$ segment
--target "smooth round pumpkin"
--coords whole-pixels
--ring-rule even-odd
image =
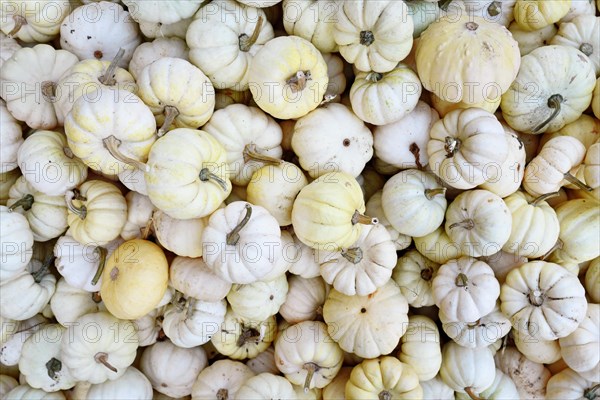
[[[404,363],[412,367],[416,373],[420,381],[426,381],[433,378],[438,374],[442,360],[442,356],[439,331],[434,321],[426,316],[417,315],[409,317],[407,332],[401,339],[401,346],[398,355],[398,359]]]
[[[449,386],[457,392],[462,393],[478,393],[490,387],[494,381],[495,375],[495,366],[492,352],[488,347],[476,348],[473,349],[460,346],[454,342],[449,342],[444,345],[442,353],[442,362],[440,372],[441,379]]]
[[[0,245],[0,255],[2,262],[0,265],[0,281],[9,280],[25,270],[33,255],[33,250],[34,238],[27,219],[21,214],[11,212],[7,206],[0,206]]]
[[[217,398],[220,396],[225,399],[234,398],[240,388],[247,380],[255,375],[252,370],[241,362],[229,360],[219,360],[202,370],[198,376],[193,386],[191,395],[193,400],[201,400],[209,398]]]
[[[454,103],[463,102],[469,104],[476,104],[497,99],[506,92],[517,75],[521,62],[518,44],[507,29],[502,25],[488,21],[478,16],[461,15],[457,18],[445,17],[438,20],[430,25],[421,36],[416,51],[416,66],[424,88],[432,92],[442,100]]]
[[[168,264],[163,251],[155,244],[149,241],[140,239],[134,239],[124,243],[117,248],[107,260],[102,276],[102,282],[100,293],[107,310],[117,317],[123,319],[135,319],[141,317],[156,307],[162,298],[167,288],[168,278]]]

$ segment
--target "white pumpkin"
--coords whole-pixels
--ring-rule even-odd
[[[33,255],[32,249],[34,242],[33,234],[26,218],[22,215],[17,213],[13,213],[5,206],[0,206],[0,256],[2,261],[0,264],[0,281],[5,281],[15,277],[25,270]]]
[[[584,320],[587,307],[587,303],[585,299],[585,290],[576,276],[557,264],[541,261],[531,261],[511,271],[507,276],[505,282],[502,286],[500,296],[502,313],[509,317],[514,328],[521,332],[526,332],[531,337],[546,340],[553,340],[567,336],[576,330],[578,325]]]
[[[5,340],[2,341],[0,349],[0,362],[4,368],[4,366],[17,366],[21,355],[24,342],[32,335],[46,324],[49,321],[39,313],[34,316],[24,321],[16,321],[12,322],[4,320],[8,330],[5,335]]]
[[[13,170],[18,167],[17,159],[18,149],[24,141],[22,134],[22,127],[7,109],[5,101],[0,99],[0,135],[3,145],[0,151],[0,173],[5,173]]]
[[[393,70],[398,63],[408,55],[412,46],[414,25],[412,18],[408,16],[408,8],[404,2],[388,1],[372,2],[360,0],[341,4],[336,16],[333,37],[339,47],[339,51],[346,61],[354,65],[359,71],[384,73]]]
[[[430,234],[422,237],[414,237],[415,247],[420,254],[433,261],[439,264],[443,264],[453,259],[459,258],[463,253],[460,244],[454,242],[445,231],[444,227],[440,227]]]
[[[392,351],[407,328],[408,316],[407,317],[408,304],[397,285],[392,281],[388,281],[386,284],[373,293],[367,296],[347,296],[332,288],[323,307],[323,317],[328,326],[328,331],[333,340],[337,342],[343,350],[354,353],[360,357],[369,358],[374,358]],[[387,326],[383,332],[380,326]]]
[[[569,368],[568,368],[552,376],[548,381],[546,389],[546,398],[575,399],[595,399],[600,388],[598,383],[595,381],[586,379],[576,372]]]
[[[54,129],[58,124],[54,105],[56,84],[60,77],[72,67],[78,61],[76,56],[67,50],[56,50],[51,45],[39,44],[31,48],[26,47],[16,51],[11,58],[4,62],[0,71],[0,77],[3,83],[0,87],[0,95],[6,102],[6,106],[15,119],[26,122],[29,127],[36,129]]]
[[[433,175],[416,169],[408,169],[400,172],[388,180],[383,188],[381,201],[383,210],[390,224],[399,232],[406,235],[420,237],[431,233],[442,224],[446,210],[447,202],[445,197],[446,189],[442,187]]]
[[[318,250],[309,247],[305,244],[294,233],[293,238],[293,243],[286,248],[286,257],[291,263],[289,270],[290,273],[308,279],[320,276],[320,266],[318,260]]]
[[[176,346],[168,340],[166,341],[158,342],[144,349],[140,361],[140,370],[148,379],[155,390],[168,396],[178,398],[187,396],[192,393],[192,387],[198,375],[208,364],[206,353],[202,347],[182,348]]]
[[[155,3],[137,0],[126,0],[122,2],[127,6],[132,18],[137,21],[144,21],[161,23],[166,24],[170,24],[178,22],[186,18],[192,17],[200,7],[203,2],[202,0],[194,0],[166,2],[159,2]]]
[[[323,53],[332,53],[338,51],[338,46],[334,39],[334,28],[337,14],[340,4],[334,0],[316,1],[312,0],[306,1],[285,0],[282,2],[283,18],[283,25],[286,32],[290,35],[299,36],[310,41],[317,49]]]
[[[422,255],[415,249],[410,249],[400,257],[393,271],[392,278],[399,286],[403,295],[407,300],[409,305],[416,308],[431,306],[435,304],[432,288],[433,279],[438,272],[439,264],[428,259]]]
[[[105,306],[98,297],[94,294],[69,285],[65,279],[62,278],[57,281],[55,293],[50,300],[50,307],[57,322],[66,327],[85,314],[93,313],[106,310]]]
[[[280,376],[265,372],[250,378],[238,389],[236,396],[236,400],[253,400],[261,398],[264,399],[293,399],[297,397],[291,383],[286,379]]]
[[[141,70],[137,78],[139,96],[150,109],[154,115],[159,128],[158,133],[159,137],[165,134],[171,127],[178,128],[188,128],[197,129],[206,123],[214,112],[215,98],[214,87],[204,73],[190,62],[180,58],[168,57],[163,57],[148,65]]]
[[[364,121],[376,125],[384,125],[396,122],[407,116],[416,106],[422,91],[422,87],[417,74],[404,64],[400,63],[392,70],[386,73],[370,72],[359,72],[356,76],[349,93],[353,111]]]
[[[551,24],[543,28],[532,31],[525,30],[520,27],[519,24],[513,21],[508,27],[513,37],[518,43],[521,56],[524,56],[530,53],[537,48],[542,46],[548,44],[558,31],[558,29],[555,24]]]
[[[147,196],[131,190],[125,197],[127,204],[127,220],[122,230],[120,235],[124,240],[128,240],[136,238],[142,238],[150,230],[150,223],[155,207]]]
[[[277,314],[287,295],[288,289],[288,283],[285,273],[276,278],[268,281],[258,281],[243,285],[233,285],[227,296],[227,301],[234,312],[243,317],[252,320],[264,320],[273,315]]]
[[[144,374],[134,367],[130,365],[121,377],[113,380],[109,380],[99,384],[91,385],[87,394],[87,398],[91,399],[96,398],[108,398],[117,400],[120,399],[127,399],[131,400],[138,399],[140,400],[152,398],[153,393],[151,384]]]
[[[571,46],[578,49],[587,56],[594,64],[596,75],[600,75],[600,17],[596,17],[593,12],[589,14],[581,14],[574,17],[569,21],[562,21],[559,26],[559,30],[549,43],[555,45]],[[577,0],[572,3],[580,3],[585,2],[585,0]]]
[[[170,57],[179,58],[188,61],[188,56],[189,50],[184,40],[177,37],[165,38],[159,37],[150,42],[145,42],[136,47],[129,64],[128,69],[132,76],[137,79],[144,67],[163,57]]]
[[[8,199],[8,193],[10,188],[22,174],[21,173],[21,169],[17,168],[10,171],[4,173],[0,173],[0,205],[5,206]]]
[[[569,367],[576,372],[580,372],[582,376],[593,376],[595,381],[597,380],[600,361],[600,355],[595,351],[598,347],[600,339],[599,329],[600,323],[600,304],[589,303],[585,318],[583,320],[576,330],[567,336],[559,339],[560,347],[560,353],[562,358]]]
[[[420,381],[426,381],[433,378],[438,374],[442,361],[442,356],[439,331],[434,321],[428,317],[418,315],[409,317],[407,332],[402,336],[401,341],[400,349],[397,356],[400,361],[411,366],[417,374]]]
[[[132,321],[136,328],[138,334],[139,344],[140,347],[144,347],[149,346],[157,342],[157,341],[165,339],[165,334],[162,328],[162,322],[166,306],[159,306],[140,318]]]
[[[411,237],[397,231],[386,218],[382,205],[382,190],[377,190],[368,200],[366,204],[366,214],[378,219],[379,224],[385,227],[388,232],[397,251],[405,249],[410,246],[412,239]]]
[[[600,257],[596,257],[590,264],[585,274],[584,280],[585,284],[586,292],[590,298],[594,303],[600,303]]]
[[[440,267],[432,283],[432,292],[436,304],[445,315],[448,321],[474,322],[493,311],[500,293],[500,286],[494,275],[493,270],[485,263],[469,257],[463,257],[450,261]]]
[[[136,47],[141,43],[142,39],[137,23],[133,21],[129,12],[124,9],[122,5],[105,1],[87,4],[76,8],[64,21],[60,28],[60,44],[63,49],[71,51],[81,60],[89,59],[106,60],[113,60],[121,48],[125,51],[118,65],[122,68],[126,68],[130,61]]]
[[[276,219],[260,206],[254,206],[246,202],[241,201],[231,203],[223,209],[215,211],[211,216],[203,234],[203,257],[209,267],[221,278],[232,283],[244,284],[254,282],[265,276],[272,268],[278,257],[283,256],[277,249],[282,246],[280,229]]]
[[[551,364],[560,360],[561,358],[561,352],[558,340],[542,340],[536,337],[532,337],[526,332],[520,332],[515,330],[511,332],[511,336],[517,349],[530,360],[538,363]]]
[[[298,157],[300,165],[312,178],[316,178],[328,172],[340,171],[345,172],[355,177],[359,175],[373,155],[373,136],[362,120],[355,115],[350,109],[341,104],[332,103],[316,109],[299,119],[295,124],[292,139],[292,148]],[[327,134],[323,135],[324,130]]]
[[[273,27],[267,19],[264,11],[251,4],[247,6],[233,0],[218,0],[206,5],[200,9],[187,29],[185,39],[190,49],[189,56],[191,62],[202,70],[208,77],[216,88],[221,89],[231,88],[237,91],[247,90],[249,86],[249,71],[257,53],[264,45],[274,37]]]
[[[318,252],[321,275],[326,282],[330,284],[338,291],[349,296],[366,296],[374,292],[389,281],[397,261],[396,248],[384,226],[379,225],[366,226],[362,231],[357,241],[351,246],[335,252]]]
[[[97,384],[118,378],[122,376],[135,359],[138,346],[138,339],[135,327],[131,322],[118,319],[107,312],[97,312],[83,315],[67,327],[67,332],[63,335],[61,343],[61,360],[69,370],[76,381],[87,381],[93,384]]]
[[[415,168],[422,168],[428,165],[429,159],[427,152],[427,144],[429,141],[429,132],[433,124],[440,119],[436,110],[432,108],[426,103],[419,100],[413,110],[401,119],[387,125],[377,126],[373,129],[374,145],[375,154],[380,159],[392,165],[402,169]]]
[[[33,388],[26,384],[22,384],[9,391],[4,398],[8,400],[66,400],[65,396],[62,392],[58,392],[48,393],[40,389]]]
[[[486,347],[472,349],[461,346],[453,342],[449,342],[444,345],[442,356],[442,362],[440,372],[440,376],[443,381],[454,390],[459,393],[466,393],[471,396],[474,393],[479,393],[488,388],[493,384],[495,377],[495,366],[492,351]]]
[[[279,159],[282,155],[281,143],[282,133],[280,126],[269,116],[256,107],[249,107],[242,104],[233,104],[215,112],[207,124],[202,129],[221,143],[227,154],[227,174],[235,185],[246,186],[250,181],[254,173],[266,163],[280,163]]]
[[[165,24],[157,22],[138,21],[140,31],[142,32],[144,36],[150,39],[161,38],[178,38],[184,40],[186,39],[186,33],[189,26],[193,20],[193,16],[171,24]]]
[[[0,19],[2,23],[1,30],[11,38],[15,38],[27,43],[46,43],[58,36],[62,22],[72,9],[75,4],[68,1],[57,1],[44,0],[32,2],[5,1],[0,8]]]
[[[439,375],[434,378],[427,381],[419,382],[423,390],[423,400],[455,400],[455,393],[453,389],[445,383]]]
[[[204,302],[191,297],[176,296],[172,304],[166,306],[163,318],[162,327],[164,333],[171,341],[176,346],[184,348],[192,348],[207,343],[218,330],[221,323],[223,323],[225,314],[227,309],[227,303],[223,300],[215,302]]]
[[[528,359],[514,347],[506,347],[496,353],[495,358],[497,368],[510,377],[517,387],[520,398],[535,399],[545,399],[547,382],[551,376],[550,371],[542,364],[534,362]]]
[[[246,361],[246,365],[256,374],[266,372],[274,374],[278,374],[280,373],[275,363],[274,354],[274,346],[270,346],[265,350],[261,352],[255,357]]]
[[[288,290],[286,298],[284,302],[279,309],[279,313],[288,323],[293,324],[304,321],[314,320],[318,315],[322,314],[322,307],[326,299],[329,288],[323,279],[319,276],[312,278],[304,278],[300,276],[290,275],[288,279]]]
[[[167,214],[157,209],[152,215],[152,226],[154,234],[163,247],[179,256],[188,257],[201,257],[203,248],[202,241],[202,235],[208,223],[208,217],[199,218],[181,219],[172,218]]]
[[[32,387],[41,389],[47,392],[54,392],[69,389],[75,386],[76,382],[67,368],[61,361],[61,341],[67,329],[59,324],[48,324],[35,333],[25,341],[19,361],[19,369],[24,376],[27,383]]]
[[[232,399],[236,398],[236,393],[247,380],[255,375],[253,371],[247,366],[241,362],[224,359],[226,360],[219,360],[202,370],[198,376],[192,388],[192,400],[201,400],[210,398],[225,399]]]
[[[4,62],[10,58],[11,58],[14,53],[22,47],[14,38],[8,36],[2,32],[0,32],[0,69]]]
[[[25,270],[5,281],[0,281],[0,290],[3,294],[0,297],[0,313],[3,317],[15,320],[25,320],[30,318],[44,309],[55,291],[56,282],[56,278],[50,273],[49,269],[52,259],[48,258],[43,263],[35,259],[30,261]]]
[[[304,321],[288,327],[280,332],[275,343],[275,361],[278,368],[292,384],[303,386],[305,392],[314,388],[322,388],[329,384],[341,368],[343,359],[342,350],[331,338],[327,332],[327,326],[324,322],[312,321]]]
[[[12,377],[8,375],[0,375],[0,396],[2,396],[2,398],[6,398],[6,394],[19,385],[18,381]]]
[[[20,147],[17,155],[19,166],[26,180],[37,190],[50,196],[63,195],[69,190],[81,184],[86,180],[88,172],[87,166],[75,156],[69,147],[65,135],[57,131],[38,130],[28,137]]]
[[[488,347],[505,336],[511,331],[511,325],[510,320],[501,312],[498,303],[492,311],[473,322],[456,321],[450,320],[440,309],[439,316],[444,332],[455,342],[463,347],[476,348]]]
[[[202,258],[175,257],[171,263],[169,272],[170,278],[169,282],[171,287],[187,296],[206,302],[218,302],[226,297],[231,288],[232,284],[222,279],[211,270]]]
[[[515,399],[520,398],[516,385],[510,377],[498,369],[496,369],[494,383],[486,389],[479,393],[472,393],[476,396],[487,399]],[[471,395],[461,393],[457,393],[456,399],[465,400],[472,399]]]

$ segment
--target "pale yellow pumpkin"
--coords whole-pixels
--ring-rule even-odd
[[[594,65],[596,74],[600,74],[600,17],[597,17],[592,14],[585,14],[574,17],[570,22],[562,22],[557,33],[550,42],[550,44],[569,46],[579,49],[583,53],[590,58]],[[574,0],[579,3],[582,0]]]
[[[373,399],[377,398],[382,399],[422,399],[423,391],[419,383],[419,379],[417,374],[411,366],[400,361],[396,357],[386,356],[376,359],[366,360],[354,367],[351,373],[345,389],[345,399]]]
[[[592,200],[580,199],[575,199],[563,203],[556,208],[556,212],[560,225],[559,239],[560,243],[553,254],[553,256],[562,261],[579,263],[592,260],[600,255],[600,241],[597,240],[597,234],[600,230],[600,214],[598,211],[598,203]]]
[[[134,239],[121,244],[107,260],[102,276],[102,282],[100,293],[103,301],[108,311],[115,316],[122,319],[135,319],[141,317],[149,312],[159,304],[166,290],[169,276],[168,269],[168,263],[163,251],[155,244],[146,240]]]
[[[521,62],[518,44],[505,27],[476,16],[472,17],[463,15],[458,18],[445,17],[431,24],[421,36],[416,51],[416,59],[417,69],[424,88],[432,92],[442,100],[454,103],[481,104],[487,101],[495,102],[506,91],[517,75]]]
[[[528,31],[532,31],[543,28],[558,21],[567,14],[571,5],[571,0],[557,0],[553,1],[537,0],[517,0],[513,12],[516,23],[523,29]]]
[[[522,29],[517,22],[513,21],[508,28],[514,39],[518,42],[521,56],[525,56],[535,49],[544,45],[548,44],[558,31],[557,27],[553,23],[543,28],[532,31]]]
[[[600,78],[598,78],[596,82],[596,85],[593,92],[592,105],[593,112],[596,117],[596,118],[600,119]]]

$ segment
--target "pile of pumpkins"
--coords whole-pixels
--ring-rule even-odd
[[[1,2],[0,305],[0,397],[7,399],[383,399],[599,399],[600,393],[600,33],[599,0],[171,0],[7,0]]]

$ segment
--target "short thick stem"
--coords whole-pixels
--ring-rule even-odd
[[[252,208],[249,204],[245,204],[245,214],[242,220],[232,231],[228,233],[226,237],[226,241],[227,245],[231,245],[232,246],[237,244],[240,238],[239,232],[246,226],[250,219],[252,215]]]
[[[468,219],[463,221],[451,224],[449,227],[451,229],[458,227],[463,228],[469,230],[473,229],[475,226],[475,224],[473,220],[472,219]]]
[[[47,372],[48,375],[52,380],[57,381],[58,379],[58,373],[61,371],[62,367],[62,362],[56,358],[52,357],[45,365]]]
[[[118,139],[112,135],[102,140],[103,144],[112,157],[121,162],[132,166],[142,171],[147,172],[149,169],[147,165],[139,161],[132,158],[126,156],[120,152],[118,148],[122,141]]]
[[[393,398],[392,394],[388,391],[386,390],[382,390],[378,395],[378,400],[392,400]]]
[[[237,342],[238,347],[240,347],[244,345],[249,342],[255,341],[256,342],[262,340],[260,332],[254,328],[243,328],[239,338]]]
[[[383,77],[383,74],[375,72],[371,72],[366,76],[366,80],[376,83],[380,81]]]
[[[583,397],[588,400],[597,400],[600,395],[600,383],[584,391],[584,395]]]
[[[292,90],[292,92],[296,93],[301,91],[305,89],[306,85],[309,80],[312,80],[311,73],[308,69],[307,71],[298,71],[291,77],[285,82]]]
[[[473,400],[485,400],[474,393],[472,388],[470,387],[469,387],[464,388],[464,389],[468,396]]]
[[[587,56],[589,57],[590,56],[593,54],[593,49],[594,51],[593,45],[589,43],[582,43],[579,48],[579,50]]]
[[[319,368],[318,365],[312,362],[308,362],[303,365],[303,369],[307,371],[307,373],[303,387],[304,392],[307,393],[310,389],[310,385],[315,373]]]
[[[375,40],[374,35],[372,31],[361,31],[360,34],[360,44],[366,46],[370,46]]]
[[[463,273],[459,273],[455,280],[455,285],[458,287],[466,287],[468,284],[468,277]]]
[[[465,23],[465,27],[470,31],[474,31],[478,29],[479,25],[475,22],[471,21]]]
[[[94,360],[98,363],[99,363],[105,366],[105,367],[113,372],[117,373],[118,371],[117,369],[108,362],[108,354],[104,352],[99,352],[94,356]]]
[[[443,11],[447,11],[448,7],[452,2],[454,0],[439,0],[438,3],[437,2],[439,8]]]
[[[99,262],[97,270],[94,276],[91,281],[91,285],[96,285],[102,275],[105,266],[107,255],[107,251],[108,250],[103,247],[99,246],[95,248],[94,252],[98,254],[98,258]]]
[[[445,188],[436,188],[434,189],[426,189],[425,192],[425,196],[428,200],[432,200],[434,196],[440,195],[445,196],[447,189]]]
[[[157,137],[162,137],[169,129],[176,117],[180,114],[178,109],[173,106],[165,106],[164,114],[165,118],[163,123],[157,132]]]
[[[368,225],[374,225],[378,224],[378,219],[361,214],[358,210],[355,210],[355,212],[352,217],[351,221],[353,225],[359,224]]]
[[[57,85],[55,82],[49,81],[43,81],[41,84],[41,91],[42,95],[46,100],[50,102],[54,102],[56,99],[56,89]]]
[[[361,248],[359,247],[354,247],[356,248],[351,248],[344,250],[342,250],[341,255],[346,259],[352,263],[357,264],[362,261],[363,257],[363,252]]]
[[[55,258],[54,255],[49,255],[44,261],[42,265],[39,270],[33,273],[32,275],[36,283],[40,283],[43,277],[49,273],[49,269]]]
[[[125,54],[125,50],[121,47],[118,52],[113,59],[109,65],[104,73],[98,79],[101,84],[108,86],[114,86],[117,82],[115,76],[115,72],[117,68],[119,63]]]
[[[97,304],[101,302],[102,300],[101,296],[99,291],[97,292],[93,292],[92,295],[92,301]]]
[[[243,157],[245,162],[247,162],[251,160],[261,162],[268,164],[277,166],[283,163],[283,160],[272,157],[265,155],[259,153],[256,144],[250,143],[245,146],[243,153]]]
[[[252,34],[249,37],[246,33],[239,35],[239,50],[244,52],[248,52],[255,43],[259,36],[263,25],[264,20],[262,16],[259,17]]]
[[[553,110],[550,116],[545,120],[535,127],[533,128],[532,133],[538,133],[544,128],[553,120],[556,118],[561,111],[561,105],[564,100],[560,94],[554,94],[550,96],[547,102],[547,106]]]
[[[433,275],[433,269],[429,267],[422,270],[421,271],[420,275],[422,279],[426,281],[430,281],[432,279]]]
[[[580,189],[588,192],[593,190],[593,188],[580,181],[579,179],[574,176],[569,172],[568,172],[564,174],[564,179],[568,182],[576,186]]]
[[[445,137],[445,144],[444,148],[446,152],[446,158],[450,158],[454,156],[460,149],[461,145],[461,141],[457,138],[456,138],[449,136]]]
[[[87,214],[87,209],[85,205],[81,205],[80,207],[76,207],[73,203],[73,201],[75,198],[75,192],[71,190],[68,190],[65,195],[65,199],[68,210],[77,215],[80,219],[84,220],[86,218]]]
[[[541,306],[544,302],[544,296],[542,291],[538,289],[531,291],[528,296],[529,297],[529,301],[532,305],[537,307]]]
[[[206,182],[210,180],[211,180],[217,183],[224,191],[228,191],[228,186],[226,181],[224,179],[213,173],[207,168],[203,168],[200,172],[199,174],[199,178],[202,182]]]
[[[18,34],[18,33],[24,24],[25,26],[27,23],[26,19],[22,16],[16,14],[12,17],[15,24],[15,25],[11,31],[9,32],[7,36],[11,38]]]
[[[488,6],[487,11],[489,15],[494,17],[500,15],[502,11],[502,7],[500,2],[498,1],[494,1]]]
[[[222,388],[217,391],[216,398],[218,400],[228,400],[229,398],[229,393],[227,389],[223,388]]]
[[[552,193],[548,193],[541,195],[530,202],[529,204],[533,206],[538,206],[541,202],[551,198],[559,196],[561,194],[558,192],[550,192]]]
[[[9,207],[9,212],[11,212],[17,208],[21,206],[23,210],[26,211],[30,210],[34,202],[34,198],[32,194],[27,194],[24,196]]]

